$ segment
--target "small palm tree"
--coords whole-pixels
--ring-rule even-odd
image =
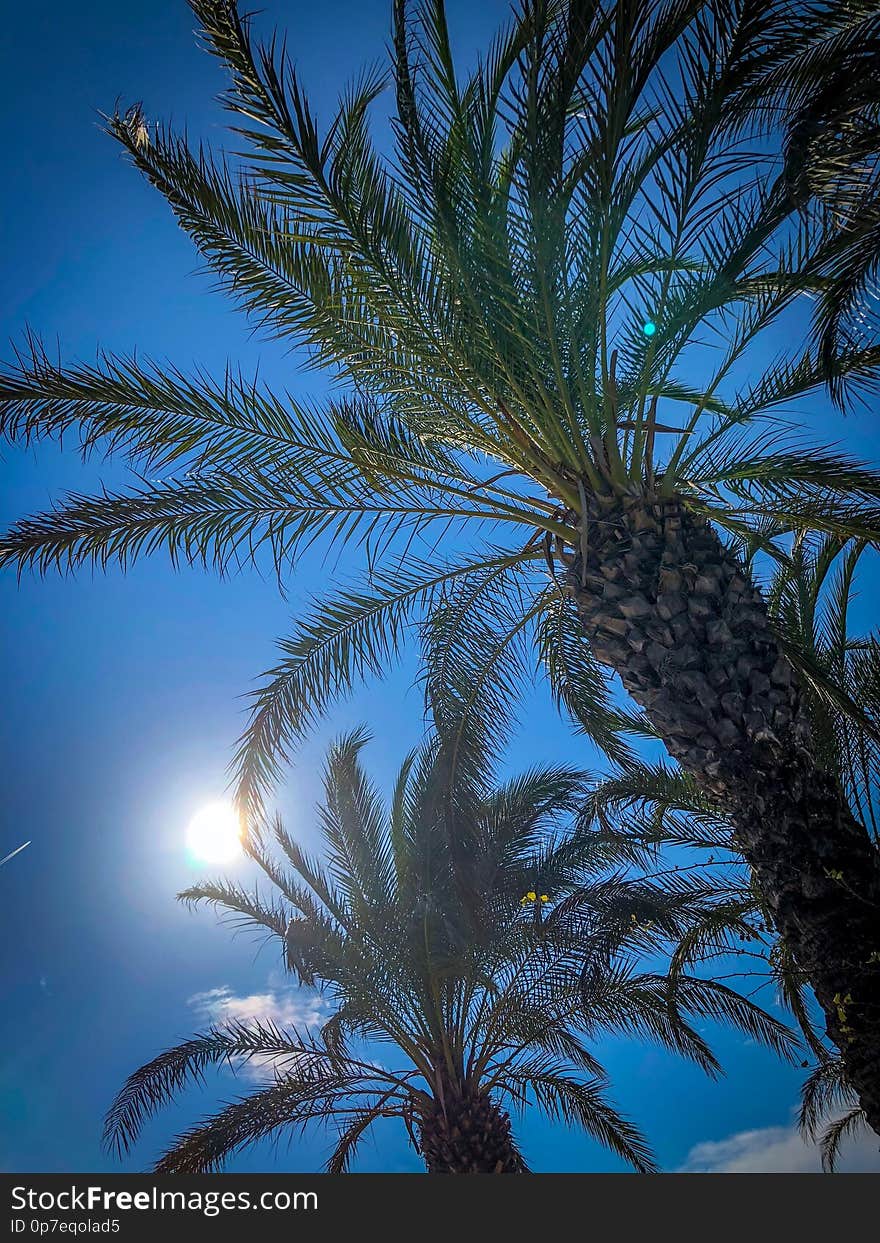
[[[827,340],[820,350],[797,316],[835,283],[852,252],[853,232],[834,210],[806,210],[797,143],[787,153],[762,101],[780,98],[772,70],[799,43],[804,15],[786,0],[526,0],[470,76],[457,74],[442,0],[394,1],[393,68],[361,77],[322,127],[281,44],[261,45],[231,0],[190,0],[209,50],[224,63],[244,167],[151,124],[139,106],[109,119],[108,130],[164,198],[233,297],[277,337],[300,342],[343,383],[341,395],[321,409],[295,403],[231,372],[219,381],[116,356],[64,368],[33,339],[0,385],[0,426],[14,440],[77,434],[84,450],[115,452],[137,472],[132,489],[69,498],[55,510],[18,522],[0,543],[0,563],[44,570],[129,561],[152,550],[221,568],[269,549],[280,574],[312,542],[363,552],[369,579],[321,602],[300,621],[256,702],[238,762],[242,803],[254,813],[289,750],[339,693],[396,658],[414,621],[430,617],[437,662],[503,713],[517,672],[543,665],[560,702],[570,707],[578,678],[577,723],[618,759],[625,730],[651,730],[708,793],[724,802],[773,922],[811,982],[871,1125],[880,1132],[880,966],[875,959],[880,878],[877,854],[813,738],[798,651],[781,646],[743,549],[769,549],[802,528],[873,541],[880,537],[879,473],[781,422],[780,412],[832,384],[840,399],[877,391],[880,342]],[[371,138],[371,108],[390,86],[396,103],[393,151],[385,156]],[[609,695],[603,665],[617,673],[639,710],[622,712]],[[773,332],[780,351],[771,365],[751,348]],[[849,0],[832,0],[820,14],[845,25]],[[844,1029],[834,997],[853,997]],[[165,476],[144,484],[144,466]]]
[[[722,805],[698,785],[689,774],[662,764],[637,763],[595,785],[585,800],[583,829],[589,824],[601,842],[620,850],[628,842],[645,876],[657,884],[672,867],[676,875],[694,877],[693,898],[702,902],[705,914],[693,922],[671,955],[671,974],[696,968],[756,981],[753,993],[772,986],[799,1024],[805,1044],[817,1062],[804,1084],[799,1126],[806,1137],[820,1140],[823,1165],[833,1172],[844,1139],[869,1125],[846,1073],[845,1061],[825,1041],[810,998],[809,982],[783,938],[776,935],[755,876],[739,855],[734,826]],[[809,654],[812,680],[808,702],[814,738],[824,762],[835,771],[854,811],[870,829],[875,849],[880,852],[880,809],[877,804],[880,755],[874,723],[880,720],[880,633],[856,633],[851,614],[859,564],[866,551],[863,543],[804,534],[795,541],[790,557],[778,566],[765,590],[780,639]],[[851,998],[841,993],[834,999],[844,1026]],[[862,722],[854,721],[848,701],[856,700],[863,712]]]
[[[272,1080],[177,1138],[155,1168],[164,1173],[215,1171],[234,1152],[261,1138],[319,1123],[335,1124],[339,1137],[327,1167],[333,1173],[347,1170],[357,1145],[378,1118],[401,1118],[430,1173],[519,1173],[527,1168],[511,1130],[509,1111],[533,1107],[596,1138],[640,1172],[655,1168],[645,1138],[606,1099],[607,1077],[590,1046],[605,1032],[654,1040],[714,1072],[718,1065],[687,1015],[727,1020],[783,1053],[791,1053],[793,1041],[783,1026],[729,988],[680,973],[675,980],[638,968],[638,957],[679,936],[700,912],[690,886],[633,882],[607,868],[619,854],[561,830],[584,796],[586,777],[567,768],[532,771],[497,788],[490,783],[486,749],[458,738],[430,744],[405,759],[388,812],[359,761],[366,736],[360,731],[340,740],[330,751],[320,816],[325,862],[308,857],[277,822],[272,833],[281,861],[257,838],[248,851],[277,891],[271,902],[225,882],[198,885],[179,896],[190,905],[208,904],[282,942],[288,968],[301,984],[322,988],[332,1012],[319,1033],[283,1031],[265,1021],[213,1027],[163,1054],[131,1075],[107,1116],[106,1139],[117,1150],[128,1150],[146,1117],[213,1065],[270,1062]],[[376,1045],[391,1045],[399,1061],[374,1060]]]

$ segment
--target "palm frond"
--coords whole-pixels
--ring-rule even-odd
[[[543,1067],[542,1062],[533,1067],[527,1063],[519,1065],[505,1076],[506,1083],[525,1092],[531,1092],[542,1110],[551,1118],[572,1127],[577,1127],[612,1151],[640,1173],[657,1172],[658,1168],[649,1144],[637,1127],[611,1106],[605,1098],[601,1081],[584,1081]]]
[[[840,1156],[841,1148],[845,1140],[858,1134],[868,1127],[864,1112],[861,1108],[855,1107],[838,1119],[830,1123],[822,1134],[820,1145],[823,1167],[830,1173],[834,1172]]]
[[[399,654],[413,625],[430,606],[436,594],[458,578],[478,572],[497,572],[526,564],[533,554],[525,548],[445,565],[408,559],[406,568],[394,573],[373,571],[369,591],[352,589],[313,604],[312,613],[301,619],[294,635],[280,643],[283,660],[266,674],[267,683],[254,694],[251,718],[233,763],[238,783],[238,796],[244,805],[258,808],[263,795],[296,743],[333,703],[345,697],[360,678],[381,676]]]
[[[246,1023],[230,1023],[214,1027],[165,1052],[133,1073],[128,1079],[109,1110],[105,1123],[104,1144],[118,1153],[128,1152],[136,1140],[144,1123],[189,1084],[201,1082],[208,1067],[226,1064],[232,1068],[238,1062],[261,1058],[281,1059],[302,1064],[304,1071],[327,1065],[329,1058],[314,1046],[280,1030],[269,1022]]]

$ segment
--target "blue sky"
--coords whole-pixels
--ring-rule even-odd
[[[187,857],[182,837],[191,813],[224,790],[226,761],[243,720],[241,696],[273,658],[273,637],[284,633],[299,601],[327,586],[328,570],[308,562],[284,602],[270,579],[249,571],[222,583],[198,570],[175,571],[157,559],[122,574],[47,580],[0,578],[3,706],[0,743],[0,857],[27,838],[34,843],[0,873],[0,1170],[57,1171],[144,1168],[172,1129],[236,1091],[229,1078],[162,1117],[127,1164],[114,1166],[98,1147],[102,1114],[127,1072],[213,1014],[243,1006],[289,1015],[301,1001],[289,995],[272,956],[174,903],[174,894],[204,872]],[[187,123],[191,134],[220,139],[220,68],[195,45],[192,16],[182,0],[139,6],[100,0],[82,6],[50,1],[9,7],[0,57],[3,141],[8,177],[3,195],[5,277],[0,302],[0,337],[15,340],[25,324],[62,343],[65,356],[91,358],[98,344],[220,371],[228,358],[300,394],[320,394],[321,377],[297,375],[298,357],[257,338],[196,270],[195,252],[159,197],[134,174],[100,130],[98,111],[112,111],[116,99],[143,100],[148,113]],[[720,1033],[716,1045],[729,1074],[717,1083],[647,1046],[615,1041],[603,1050],[619,1101],[647,1131],[665,1168],[712,1165],[780,1145],[794,1166],[806,1160],[789,1127],[800,1075],[736,1035]],[[384,782],[423,729],[421,698],[413,663],[341,707],[302,752],[282,794],[281,807],[293,833],[310,839],[318,759],[329,736],[366,718],[375,734],[369,759]],[[319,111],[327,112],[338,84],[382,50],[389,29],[389,0],[334,0],[321,6],[276,0],[263,6],[289,30],[291,44]],[[114,472],[43,448],[36,454],[6,450],[0,462],[0,522],[38,508],[66,487],[88,488]],[[511,769],[563,757],[589,765],[597,762],[582,740],[572,738],[539,690],[509,757]],[[612,1170],[619,1164],[591,1142],[529,1119],[522,1128],[525,1150],[536,1170]],[[279,1149],[258,1149],[234,1161],[232,1170],[316,1169],[329,1144],[320,1135]],[[507,5],[454,0],[449,13],[464,57],[484,43]],[[418,1170],[403,1134],[390,1127],[362,1152],[361,1170]],[[846,424],[846,443],[869,454],[873,428],[865,415]]]

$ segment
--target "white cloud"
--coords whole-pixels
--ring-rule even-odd
[[[295,1028],[304,1034],[326,1022],[329,1015],[329,1009],[323,997],[315,991],[302,988],[275,989],[245,996],[237,996],[225,985],[191,995],[186,1001],[202,1022],[213,1024],[255,1021],[272,1024],[284,1030]],[[255,1057],[241,1064],[244,1075],[262,1080],[268,1077],[275,1068],[283,1069],[290,1066],[290,1059],[276,1059],[272,1057]]]
[[[191,995],[187,1002],[201,1018],[213,1023],[222,1022],[255,1020],[273,1023],[280,1027],[310,1028],[322,1024],[328,1016],[327,1004],[319,993],[306,989],[271,990],[246,996],[235,996],[227,985]]]
[[[716,1141],[704,1141],[691,1148],[679,1172],[766,1173],[809,1173],[822,1172],[818,1146],[804,1141],[794,1127],[779,1126],[740,1132]],[[844,1143],[837,1168],[842,1172],[880,1172],[880,1138],[872,1132],[865,1132]]]

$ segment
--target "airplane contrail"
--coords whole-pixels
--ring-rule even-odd
[[[24,843],[0,860],[0,868],[31,844],[30,840]]]

